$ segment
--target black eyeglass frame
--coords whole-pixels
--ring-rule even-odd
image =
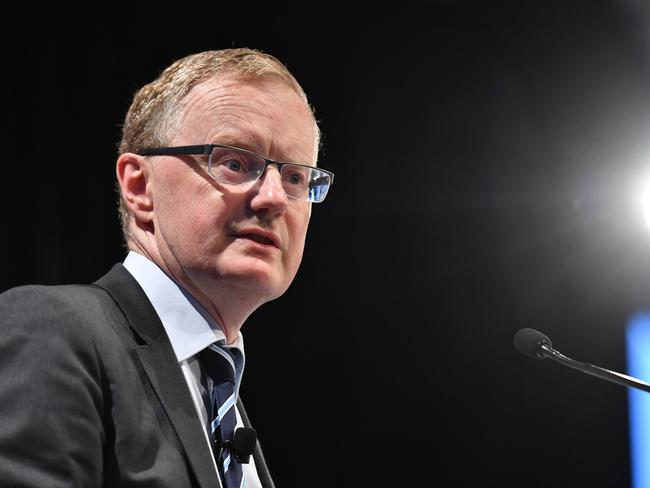
[[[270,159],[248,150],[233,146],[218,144],[205,144],[201,145],[176,146],[166,147],[161,147],[145,148],[136,153],[141,156],[175,156],[186,155],[206,155],[210,156],[215,147],[219,147],[243,152],[259,158],[265,161],[264,167],[258,176],[256,180],[251,180],[251,183],[260,179],[269,165],[275,165],[280,172],[283,166],[288,165],[302,167],[312,170],[317,170],[326,174],[329,178],[328,192],[333,184],[334,178],[334,173],[321,168],[300,163],[282,162]],[[308,200],[304,200],[314,203],[321,203],[324,199],[316,201]],[[217,179],[212,175],[209,171],[210,177]],[[292,198],[301,199],[288,195]]]

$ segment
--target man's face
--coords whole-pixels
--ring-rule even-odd
[[[218,183],[207,174],[207,156],[153,157],[148,185],[154,203],[153,216],[157,251],[168,271],[201,301],[208,300],[220,310],[219,301],[226,297],[262,303],[280,296],[288,288],[298,269],[302,256],[311,208],[311,203],[288,198],[283,189],[277,167],[269,166],[258,182],[241,186]],[[210,80],[194,87],[184,100],[183,128],[169,145],[187,145],[217,143],[241,147],[275,160],[315,164],[317,152],[316,126],[311,111],[303,100],[289,87],[275,80],[249,83],[229,77]]]

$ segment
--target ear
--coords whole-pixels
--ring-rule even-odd
[[[153,219],[153,199],[151,194],[150,173],[148,164],[144,157],[128,152],[120,155],[116,164],[116,168],[117,180],[121,190],[122,197],[125,203],[136,222],[143,223],[150,223]]]

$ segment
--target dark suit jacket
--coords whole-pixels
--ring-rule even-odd
[[[168,338],[156,313],[139,285],[122,265],[118,264],[106,275],[92,285],[28,286],[12,289],[0,295],[0,487],[126,487],[215,488],[219,483],[192,399]],[[258,444],[254,458],[264,487],[273,486]],[[240,412],[247,418],[240,403]]]

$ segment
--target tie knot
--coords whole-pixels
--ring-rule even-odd
[[[216,383],[223,381],[229,381],[234,382],[234,369],[232,363],[223,355],[228,353],[221,349],[217,351],[212,348],[217,346],[211,346],[199,352],[198,357],[200,363],[206,374]]]

